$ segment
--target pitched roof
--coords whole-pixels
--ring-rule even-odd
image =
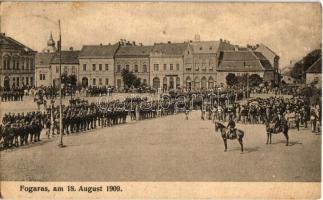
[[[217,53],[220,46],[220,41],[202,41],[198,42],[193,42],[189,44],[193,47],[193,53],[205,54],[206,53]]]
[[[220,54],[220,59],[219,57],[220,62],[218,70],[221,71],[226,71],[245,72],[259,72],[273,70],[273,69],[270,63],[260,52],[244,51],[222,51]]]
[[[310,66],[306,72],[307,73],[322,73],[322,58],[320,57],[319,59]]]
[[[62,51],[61,54],[61,64],[79,64],[78,55],[79,57],[80,51],[68,50],[70,51]],[[51,61],[50,63],[53,64],[59,64],[59,60],[60,58],[59,53],[55,53],[55,55]]]
[[[115,43],[117,44],[109,45],[84,45],[81,50],[79,57],[82,58],[113,58],[119,46],[119,43]]]
[[[7,36],[6,37],[4,33],[0,33],[0,47],[3,48],[15,48],[23,50],[27,52],[33,52],[35,51],[30,48],[21,43],[16,40],[15,40],[12,38]]]
[[[152,50],[151,53],[156,54],[154,53],[166,55],[175,56],[183,55],[184,52],[188,46],[188,43],[159,43],[154,45]]]
[[[115,55],[115,57],[135,57],[139,56],[148,57],[150,54],[151,49],[152,51],[153,46],[121,46],[117,51]]]
[[[51,61],[55,55],[55,53],[36,53],[35,58],[35,65],[49,65]]]

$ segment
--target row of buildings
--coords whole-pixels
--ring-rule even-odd
[[[177,87],[196,88],[194,89],[206,88],[211,88],[218,84],[225,84],[228,73],[233,73],[238,76],[245,74],[257,74],[265,80],[269,82],[277,80],[277,73],[279,66],[279,56],[269,48],[263,44],[253,46],[241,47],[232,44],[228,41],[221,39],[217,41],[199,41],[199,40],[176,43],[169,42],[165,43],[156,43],[150,46],[135,43],[123,39],[113,44],[84,45],[81,50],[76,50],[72,49],[61,51],[61,58],[57,51],[56,44],[51,34],[46,47],[41,53],[37,53],[17,42],[20,57],[25,58],[31,63],[22,69],[28,69],[30,73],[28,76],[29,82],[21,78],[16,71],[21,71],[22,68],[4,67],[8,65],[3,59],[1,70],[1,75],[4,74],[6,81],[1,79],[1,85],[9,84],[11,86],[31,85],[40,86],[44,86],[57,85],[59,78],[59,72],[60,60],[62,73],[69,75],[75,75],[77,79],[77,84],[84,86],[114,86],[117,88],[123,88],[122,69],[127,69],[135,74],[140,80],[142,84],[156,88],[172,89]],[[6,53],[2,53],[1,59],[7,58],[6,55],[11,58],[15,57],[15,53],[8,50]],[[14,40],[2,34],[1,41],[6,40]],[[9,61],[9,65],[16,65],[14,61]]]

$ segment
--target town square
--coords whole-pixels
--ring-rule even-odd
[[[132,22],[148,32],[126,34],[126,30],[108,31],[102,36],[97,25],[85,25],[82,18],[73,14],[80,12],[91,20],[96,19],[106,28],[105,22],[88,10],[67,6],[45,3],[42,11],[36,8],[36,12],[64,9],[68,13],[58,17],[49,12],[42,17],[35,15],[26,15],[38,33],[31,31],[25,26],[27,34],[37,34],[37,40],[26,37],[7,22],[0,36],[1,59],[0,66],[0,157],[1,181],[113,181],[242,182],[321,182],[321,152],[322,66],[321,25],[309,22],[317,20],[320,4],[307,4],[307,8],[313,12],[304,20],[298,21],[290,9],[260,4],[258,8],[275,10],[276,15],[286,15],[286,30],[301,32],[289,40],[282,33],[288,32],[279,25],[273,37],[257,32],[254,39],[247,31],[238,35],[211,29],[206,33],[205,22],[216,23],[207,17],[191,23],[177,16],[178,12],[190,19],[190,4],[183,4],[183,8],[176,7],[169,20],[186,30],[184,34],[168,32],[177,28],[167,26],[155,35],[142,27],[141,14],[148,20],[156,20],[151,23],[151,30],[159,30],[156,26],[163,24],[159,17],[165,15],[156,4],[142,4],[153,10],[154,15],[149,12],[135,13],[143,8],[134,3],[128,7],[112,5],[121,10],[120,19],[108,18],[109,26],[120,24],[119,20],[133,12],[134,21],[123,21],[131,27]],[[251,13],[240,4],[234,4],[227,12],[232,20],[241,15],[253,18],[255,13]],[[197,6],[199,11],[217,10],[224,5],[218,4],[219,8],[211,6],[210,10]],[[302,5],[295,4],[293,8],[303,13]],[[86,27],[95,32],[86,38],[83,34],[91,33]],[[197,26],[188,35],[189,26]],[[231,8],[242,9],[238,15]],[[8,11],[17,12],[7,4]],[[108,4],[102,4],[105,10],[109,10]],[[299,22],[301,28],[290,25]],[[79,24],[69,21],[74,17]],[[112,11],[103,16],[113,16]],[[260,23],[256,19],[250,25]],[[16,14],[23,21],[24,16]],[[4,20],[12,20],[9,15]],[[283,36],[287,41],[284,45]]]

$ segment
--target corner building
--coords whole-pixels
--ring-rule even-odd
[[[0,33],[0,86],[7,89],[12,88],[19,88],[25,86],[34,86],[35,62],[35,56],[36,52],[30,48],[24,45],[10,37],[6,36],[5,33]]]

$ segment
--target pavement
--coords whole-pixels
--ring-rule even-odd
[[[189,115],[189,120],[185,120],[185,114],[180,114],[141,121],[133,121],[126,124],[107,128],[100,128],[93,131],[71,135],[63,137],[66,148],[58,148],[59,138],[43,139],[38,143],[0,152],[0,180],[14,181],[288,181],[297,181],[301,182],[310,181],[319,182],[321,178],[321,135],[317,135],[302,127],[298,133],[295,129],[290,129],[290,145],[285,147],[285,140],[283,134],[273,135],[271,145],[266,145],[266,135],[264,125],[249,125],[237,124],[237,127],[245,132],[244,142],[245,152],[241,154],[239,143],[235,140],[228,141],[228,151],[224,153],[224,146],[220,133],[214,132],[214,124],[208,120],[200,120],[200,111],[194,111]]]

